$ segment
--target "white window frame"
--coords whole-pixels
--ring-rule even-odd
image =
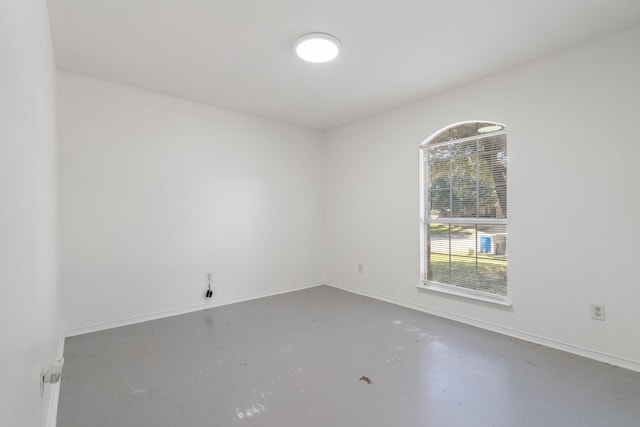
[[[507,218],[446,218],[431,219],[425,216],[425,203],[428,203],[425,190],[425,174],[429,172],[425,166],[425,151],[434,146],[451,143],[451,141],[431,144],[432,140],[447,130],[469,123],[489,123],[501,126],[503,130],[499,132],[493,132],[487,135],[493,136],[502,134],[507,135],[506,126],[498,123],[478,120],[476,121],[460,122],[446,127],[434,133],[419,145],[420,199],[420,279],[417,288],[480,301],[510,307],[512,304],[508,296],[508,285],[507,289],[507,295],[501,295],[465,288],[459,286],[431,281],[427,281],[427,268],[425,260],[425,249],[426,227],[432,223],[465,224],[494,224],[507,226]],[[483,135],[457,139],[454,143],[461,143],[467,141],[476,140],[483,137]]]

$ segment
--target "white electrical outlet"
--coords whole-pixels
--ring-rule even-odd
[[[591,307],[591,315],[592,319],[597,320],[604,321],[606,318],[606,314],[605,307],[604,305],[592,304]]]
[[[364,274],[364,265],[362,264],[358,264],[358,272],[362,274],[363,272]]]

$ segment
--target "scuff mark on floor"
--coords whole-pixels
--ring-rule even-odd
[[[236,420],[242,420],[246,418],[251,418],[265,411],[265,406],[260,403],[250,404],[246,409],[242,409],[238,407],[236,409]]]
[[[294,344],[289,344],[285,346],[281,348],[280,347],[280,352],[285,354],[290,353],[296,352],[300,351],[300,347]]]

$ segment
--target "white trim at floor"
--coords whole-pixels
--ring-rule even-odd
[[[297,285],[272,291],[263,292],[237,297],[220,300],[213,299],[211,302],[201,304],[194,306],[168,310],[149,314],[89,325],[84,327],[70,329],[63,332],[64,337],[68,337],[124,326],[188,313],[231,304],[257,299],[320,286],[325,284],[325,282],[314,282],[306,284]]]
[[[638,372],[640,372],[640,363],[608,354],[561,342],[539,336],[518,330],[497,325],[446,311],[433,308],[394,298],[384,295],[362,290],[334,282],[326,282],[326,285],[352,293],[362,295],[412,309],[441,317],[487,330],[527,341],[574,354],[605,363]]]

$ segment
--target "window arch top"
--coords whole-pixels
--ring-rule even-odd
[[[493,133],[505,131],[505,126],[499,123],[484,121],[473,121],[471,122],[464,122],[451,125],[435,133],[425,140],[422,146],[456,140],[465,138],[487,136]]]

